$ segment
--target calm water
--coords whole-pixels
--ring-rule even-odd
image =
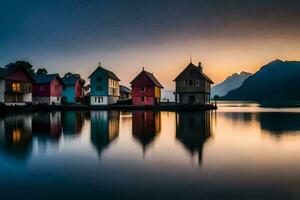
[[[300,199],[300,108],[265,108],[253,103],[234,103],[221,104],[218,111],[188,113],[160,112],[60,112],[11,115],[0,117],[0,199],[171,199]]]

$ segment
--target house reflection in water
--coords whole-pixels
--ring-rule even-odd
[[[176,113],[176,137],[184,146],[191,154],[193,156],[197,151],[198,155],[198,160],[199,164],[201,164],[202,158],[202,154],[203,146],[204,144],[211,135],[211,115],[210,111],[205,111],[207,112],[182,112]]]
[[[98,151],[99,157],[101,157],[102,151],[108,147],[111,143],[113,141],[119,136],[119,124],[120,112],[118,111],[91,111],[91,141],[94,146],[97,150]]]
[[[74,136],[80,134],[85,121],[85,114],[84,112],[68,111],[66,112],[62,112],[62,117],[63,131],[64,135],[69,135],[69,136],[73,135]]]
[[[23,161],[28,159],[28,155],[30,155],[32,148],[32,119],[30,115],[16,115],[18,116],[12,115],[14,116],[9,116],[1,117],[0,120],[0,146],[1,152],[5,153],[5,154],[9,155],[10,158],[14,158],[18,160],[19,161]]]
[[[62,133],[61,118],[61,113],[59,112],[49,112],[45,113],[34,113],[32,119],[32,131],[34,136],[38,137],[38,141],[42,141],[44,137],[44,139],[50,139],[54,141],[58,141]]]
[[[161,128],[161,114],[160,112],[146,111],[134,111],[132,114],[132,129],[134,138],[138,140],[141,143],[143,150],[144,155],[149,144],[151,144],[154,140],[157,134],[160,132]]]

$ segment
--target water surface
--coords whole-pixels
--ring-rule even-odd
[[[199,112],[120,112],[116,111],[68,112],[57,112],[8,115],[0,117],[0,199],[146,199],[300,199],[300,108],[267,108],[255,103],[235,103],[220,104],[219,111]]]

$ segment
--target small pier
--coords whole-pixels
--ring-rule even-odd
[[[6,106],[2,105],[0,108],[0,113],[6,113],[23,112],[46,111],[60,111],[85,110],[89,111],[98,110],[116,110],[127,111],[142,110],[165,111],[196,111],[213,110],[217,110],[217,103],[212,103],[204,105],[192,104],[186,104],[166,103],[162,103],[155,105],[116,105],[118,104],[112,105],[57,105],[45,105],[41,104],[35,105],[14,105]]]

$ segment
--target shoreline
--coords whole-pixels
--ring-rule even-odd
[[[171,104],[149,105],[99,105],[95,106],[91,105],[23,105],[1,106],[0,109],[0,113],[13,113],[22,112],[45,111],[77,111],[84,110],[89,111],[104,110],[102,111],[109,110],[132,111],[144,110],[155,111],[197,111],[216,110],[217,106],[212,104],[208,105],[187,105],[173,104],[169,103]]]

